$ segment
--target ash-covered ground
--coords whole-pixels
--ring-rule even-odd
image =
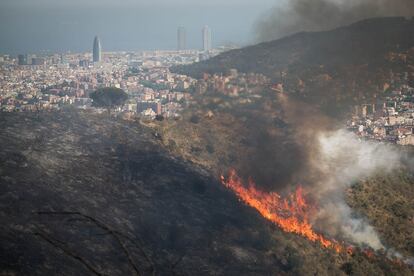
[[[1,114],[0,119],[0,223],[0,275],[311,275],[376,274],[380,275],[411,274],[411,270],[380,257],[370,259],[356,250],[355,255],[336,254],[298,236],[284,233],[237,200],[235,196],[220,185],[217,176],[192,163],[171,155],[164,147],[159,134],[135,121],[126,121],[86,112],[65,111],[56,113],[25,114],[21,113]]]
[[[33,275],[83,275],[94,274],[117,275],[152,274],[223,274],[252,271],[261,274],[271,270],[273,259],[264,255],[271,245],[267,227],[257,228],[260,218],[248,214],[250,210],[239,207],[237,201],[219,185],[217,181],[191,165],[171,157],[159,146],[156,134],[136,124],[88,114],[64,113],[46,114],[2,114],[1,119],[1,217],[1,242],[0,274]]]

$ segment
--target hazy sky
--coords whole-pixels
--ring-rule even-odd
[[[73,51],[88,51],[92,46],[93,38],[95,34],[99,35],[104,50],[135,50],[158,49],[175,49],[177,26],[184,26],[187,31],[187,48],[201,48],[201,30],[204,25],[210,25],[213,35],[213,42],[215,46],[230,42],[245,44],[254,40],[254,23],[268,10],[276,4],[279,0],[207,0],[203,1],[193,0],[23,0],[0,0],[0,53],[15,53],[37,52],[43,50],[50,50],[54,52]]]

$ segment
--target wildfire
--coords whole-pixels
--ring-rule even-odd
[[[314,242],[319,242],[325,248],[330,248],[339,253],[344,251],[343,246],[336,241],[328,239],[314,231],[309,221],[309,216],[314,208],[307,203],[303,195],[303,189],[300,187],[292,194],[287,198],[283,198],[278,194],[274,192],[267,193],[257,189],[255,183],[250,179],[247,187],[244,186],[240,178],[237,174],[235,170],[231,170],[228,179],[221,175],[221,183],[236,194],[238,198],[251,207],[256,209],[263,217],[280,227],[283,231],[300,235]]]

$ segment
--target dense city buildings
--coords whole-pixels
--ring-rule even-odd
[[[33,65],[44,65],[45,63],[45,59],[43,58],[37,57],[33,57],[31,63]]]
[[[197,82],[198,81],[187,76],[171,73],[169,67],[182,64],[188,64],[199,61],[199,57],[202,52],[198,50],[174,51],[113,52],[105,52],[105,62],[101,58],[99,38],[95,38],[94,53],[35,54],[26,54],[15,57],[8,55],[0,56],[0,110],[10,112],[24,111],[31,112],[59,110],[70,105],[78,108],[100,110],[93,108],[89,94],[99,88],[104,87],[115,87],[123,89],[130,97],[124,107],[115,111],[135,116],[142,116],[152,118],[159,115],[169,118],[177,117],[194,92]],[[213,49],[208,56],[214,56],[226,49]],[[99,66],[94,66],[93,60],[100,60]]]
[[[203,27],[202,32],[202,33],[203,51],[207,52],[211,50],[212,48],[212,36],[211,29],[207,25]]]
[[[19,55],[18,56],[18,65],[26,65],[28,64],[27,59],[27,55],[21,54]]]
[[[388,83],[384,86],[383,97],[379,97],[374,101],[362,103],[354,107],[353,116],[347,123],[348,129],[352,131],[360,137],[364,139],[368,139],[405,145],[414,145],[414,88],[409,85],[407,74],[394,74]]]
[[[216,92],[234,95],[240,92],[251,92],[250,84],[263,81],[263,76],[239,74],[235,70],[231,71],[229,77],[214,76],[198,81],[188,76],[171,73],[169,69],[172,66],[188,64],[209,58],[229,49],[225,48],[211,49],[211,32],[207,26],[203,29],[205,46],[208,52],[197,50],[186,50],[186,31],[184,27],[177,28],[178,51],[109,52],[105,52],[105,60],[102,60],[102,51],[99,36],[94,37],[92,53],[28,54],[21,54],[16,57],[5,55],[0,57],[0,110],[8,112],[24,111],[33,112],[59,110],[70,105],[84,109],[100,110],[92,107],[92,101],[88,96],[97,89],[104,87],[114,87],[122,89],[128,94],[129,98],[124,106],[114,111],[120,113],[126,113],[133,116],[143,116],[153,119],[157,116],[162,116],[166,118],[177,117],[194,93],[201,93],[206,89],[211,89]]]
[[[186,50],[186,29],[183,27],[179,27],[177,31],[177,50],[179,51]]]
[[[101,44],[98,36],[95,36],[93,44],[93,62],[97,63],[100,62],[101,62]]]
[[[161,102],[157,100],[153,100],[155,101],[138,101],[137,104],[137,112],[140,113],[148,111],[149,108],[153,113],[154,114],[149,113],[152,115],[161,115]]]
[[[223,74],[218,75],[218,74],[211,75],[205,73],[202,79],[198,80],[195,85],[194,89],[195,93],[202,94],[208,92],[213,92],[222,94],[227,96],[234,97],[238,97],[242,95],[248,96],[254,98],[260,96],[264,89],[270,86],[271,80],[267,77],[262,74],[252,73],[240,73],[235,69],[230,69],[228,73],[223,75]]]

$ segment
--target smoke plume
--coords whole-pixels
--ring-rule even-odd
[[[322,232],[334,237],[347,240],[361,246],[368,246],[376,250],[385,248],[374,228],[369,223],[365,218],[355,213],[346,202],[346,191],[357,182],[372,178],[380,174],[390,173],[406,164],[409,158],[393,145],[370,141],[362,140],[352,133],[346,130],[337,127],[340,123],[327,118],[314,109],[283,94],[279,94],[278,99],[285,111],[285,120],[295,125],[295,136],[296,144],[301,147],[302,154],[307,160],[301,163],[306,165],[297,167],[298,180],[318,203],[319,208],[318,215],[314,217],[313,225]]]
[[[414,16],[414,1],[410,0],[310,0],[288,0],[274,8],[256,23],[256,36],[259,41],[267,41],[279,38],[294,33],[302,31],[319,31],[331,29],[340,26],[349,24],[366,18],[390,16]]]
[[[317,219],[325,225],[331,225],[330,231],[332,235],[342,235],[357,244],[362,245],[368,245],[374,249],[383,249],[384,247],[374,229],[364,218],[356,216],[345,201],[346,190],[352,185],[359,181],[372,177],[380,173],[388,173],[396,169],[400,166],[401,154],[392,146],[376,142],[362,141],[353,134],[345,130],[338,130],[333,132],[320,134],[318,138],[318,154],[311,160],[312,164],[311,166],[320,177],[319,181],[314,186],[314,193],[319,199],[321,206],[319,215]]]

